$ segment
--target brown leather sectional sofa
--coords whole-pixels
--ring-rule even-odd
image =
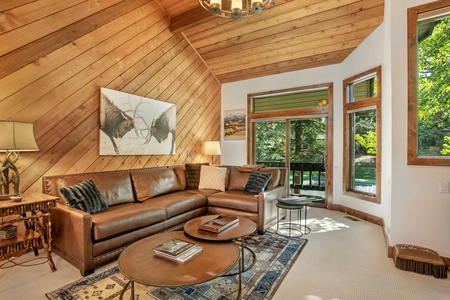
[[[43,193],[61,197],[57,207],[52,208],[52,250],[57,254],[78,268],[83,276],[93,272],[94,268],[117,258],[127,246],[138,240],[159,232],[181,228],[186,221],[205,214],[226,214],[249,218],[256,223],[258,232],[263,232],[275,222],[277,213],[276,203],[278,198],[286,196],[288,190],[286,168],[264,168],[259,170],[271,173],[272,177],[265,191],[255,195],[243,191],[250,174],[250,170],[236,166],[227,166],[226,191],[221,191],[208,189],[188,188],[189,175],[184,165],[119,171],[50,176],[43,177]],[[107,210],[92,214],[67,206],[60,193],[59,188],[73,185],[89,179],[93,180],[108,206]]]

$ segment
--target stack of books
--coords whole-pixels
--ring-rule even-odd
[[[178,239],[174,238],[169,240],[158,246],[153,249],[155,255],[178,263],[183,263],[188,261],[194,257],[202,252],[203,248],[199,245]]]

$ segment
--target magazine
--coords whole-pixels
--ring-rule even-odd
[[[186,262],[190,260],[202,252],[203,248],[200,246],[196,245],[186,250],[177,256],[170,255],[163,252],[155,251],[154,252],[156,256],[164,258],[178,263],[182,263]]]
[[[195,246],[195,244],[182,240],[174,238],[169,240],[158,246],[153,249],[153,251],[157,251],[175,257],[181,254],[190,248]]]

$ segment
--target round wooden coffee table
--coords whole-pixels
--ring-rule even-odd
[[[251,249],[245,246],[245,236],[252,234],[256,231],[256,223],[248,219],[239,217],[239,222],[224,230],[218,233],[211,232],[199,229],[198,225],[209,221],[219,216],[220,215],[208,215],[195,218],[185,223],[184,228],[185,233],[192,237],[202,240],[221,242],[224,241],[234,241],[240,239],[240,246],[241,250],[239,268],[238,273],[227,274],[226,276],[239,275],[239,288],[238,299],[241,299],[241,289],[242,273],[253,267],[256,261],[256,255]],[[245,270],[244,249],[246,249],[252,254],[252,262]]]
[[[222,242],[220,243],[207,241],[195,240],[185,235],[184,232],[177,231],[157,234],[141,240],[131,245],[120,254],[118,261],[118,265],[121,272],[130,280],[124,287],[119,299],[123,299],[123,295],[131,283],[131,287],[132,299],[134,299],[134,283],[138,283],[149,286],[166,287],[172,287],[189,286],[205,282],[216,278],[228,272],[235,266],[239,259],[239,248],[234,242]],[[191,260],[184,263],[178,263],[156,256],[153,252],[153,248],[173,238],[177,238],[194,243],[204,248],[202,252]]]

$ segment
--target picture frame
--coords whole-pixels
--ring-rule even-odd
[[[173,104],[105,88],[101,88],[100,95],[100,127],[99,150],[99,155],[174,155],[176,143],[176,106]]]
[[[224,113],[224,140],[246,140],[246,109],[237,109],[235,110],[226,110]]]

